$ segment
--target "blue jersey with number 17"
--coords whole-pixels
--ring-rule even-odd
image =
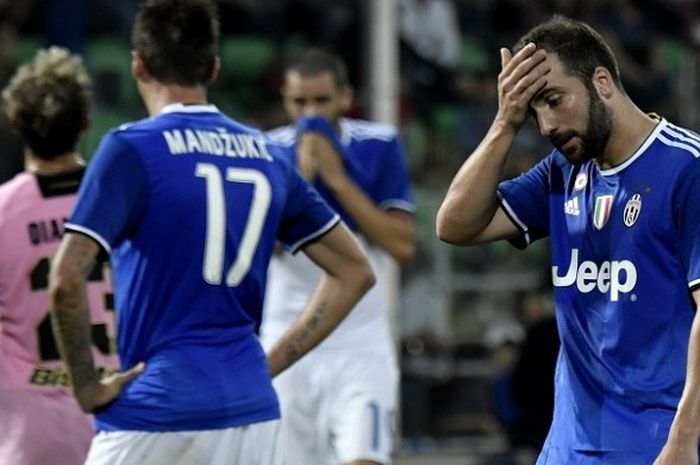
[[[279,156],[260,132],[236,123],[211,106],[186,106],[178,104],[167,106],[159,115],[112,131],[102,141],[87,170],[74,211],[66,229],[93,237],[111,255],[114,277],[118,333],[117,344],[123,368],[145,360],[147,370],[123,390],[120,396],[95,416],[98,430],[175,431],[225,428],[279,418],[279,409],[264,355],[256,335],[260,322],[268,263],[277,238],[293,251],[333,228],[340,219],[301,178],[291,164]]]
[[[538,463],[651,463],[664,444],[684,385],[689,335],[695,309],[691,293],[700,283],[700,135],[661,120],[639,149],[621,165],[601,171],[593,161],[572,166],[557,150],[528,172],[499,186],[502,206],[521,231],[521,245],[545,236],[551,236],[553,284],[561,346],[555,380],[556,392],[553,424]]]

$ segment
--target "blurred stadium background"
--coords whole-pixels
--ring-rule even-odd
[[[605,35],[619,59],[624,84],[629,94],[643,109],[692,128],[700,129],[700,1],[691,0],[221,0],[223,74],[211,90],[211,100],[231,116],[266,129],[285,122],[278,95],[283,61],[307,45],[322,46],[338,53],[348,64],[357,99],[350,116],[384,120],[398,124],[409,152],[417,205],[419,249],[416,259],[402,271],[396,303],[396,333],[402,364],[402,407],[396,464],[507,464],[532,463],[532,444],[513,438],[512,409],[501,397],[500,382],[511,373],[532,322],[551,313],[548,296],[549,280],[547,243],[539,243],[522,253],[503,243],[461,250],[443,245],[434,236],[434,215],[453,173],[479,141],[496,111],[495,80],[500,68],[498,47],[511,45],[525,30],[556,12],[587,21]],[[94,77],[96,101],[91,128],[80,143],[80,151],[89,157],[105,130],[145,115],[130,75],[129,28],[137,3],[133,0],[0,0],[0,82],[4,86],[17,64],[30,58],[40,46],[61,44],[83,54]],[[550,148],[530,126],[518,138],[507,177],[519,173],[540,159]],[[0,182],[22,169],[21,147],[3,119],[0,123]]]

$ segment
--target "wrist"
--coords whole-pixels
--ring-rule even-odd
[[[673,422],[669,431],[668,442],[683,443],[690,441],[694,443],[697,442],[700,437],[700,426],[697,421],[682,414],[677,414]]]
[[[519,131],[519,127],[511,122],[501,115],[497,115],[493,122],[491,127],[491,131],[496,134],[505,136],[514,137],[516,136],[518,131]]]

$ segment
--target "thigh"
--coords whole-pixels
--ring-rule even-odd
[[[288,464],[319,464],[324,463],[323,458],[328,454],[328,426],[321,414],[321,401],[319,392],[320,388],[317,370],[322,369],[320,365],[311,362],[315,359],[313,352],[277,377],[273,383],[279,397],[283,428],[285,447],[285,456]]]
[[[275,420],[238,427],[216,430],[173,432],[135,432],[131,431],[101,432],[94,437],[85,465],[142,465],[146,463],[150,465],[189,465],[194,463],[204,465],[216,465],[224,463],[254,465],[283,465],[283,448],[280,420]]]
[[[344,463],[362,459],[375,461],[381,463],[389,463],[393,447],[398,391],[398,372],[392,357],[373,356],[369,357],[361,357],[351,362],[356,367],[349,367],[339,384],[329,390],[329,395],[336,392],[332,417],[332,432],[334,451],[340,461]]]

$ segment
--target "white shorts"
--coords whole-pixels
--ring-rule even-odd
[[[134,431],[100,432],[93,439],[85,465],[279,465],[283,464],[283,448],[280,419],[240,427],[212,430],[176,432],[146,432]]]
[[[395,418],[399,373],[393,356],[370,351],[312,351],[273,381],[280,399],[284,429],[287,436],[285,457],[288,464],[338,465],[362,459],[386,464],[390,463],[395,427]]]

